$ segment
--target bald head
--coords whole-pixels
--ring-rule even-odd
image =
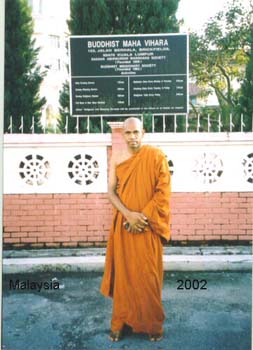
[[[130,117],[128,118],[124,121],[123,128],[126,130],[127,129],[129,125],[134,126],[135,126],[140,130],[144,129],[143,128],[142,121],[139,119],[134,117]]]
[[[125,119],[123,126],[123,135],[125,140],[127,144],[128,149],[131,153],[135,152],[139,150],[141,146],[141,142],[144,134],[143,126],[141,120],[137,118],[132,117]]]

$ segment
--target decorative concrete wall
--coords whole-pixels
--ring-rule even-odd
[[[88,134],[84,135],[5,135],[4,162],[4,194],[41,193],[107,193],[107,166],[108,162],[107,149],[111,144],[110,135],[102,135]],[[148,143],[162,149],[166,155],[171,171],[173,192],[251,192],[253,188],[253,148],[251,140],[248,134],[241,134],[239,139],[237,134],[209,134],[207,140],[204,134],[163,134],[147,134],[144,139],[144,143]],[[112,136],[112,152],[117,151],[124,146],[120,132],[120,123],[110,123],[114,129]]]
[[[106,242],[109,232],[112,214],[112,208],[107,198],[107,184],[108,164],[111,153],[124,147],[124,142],[121,136],[122,123],[110,123],[113,134],[55,135],[5,135],[4,144],[4,246],[12,245],[19,247],[29,245],[33,247],[84,246]],[[167,156],[172,176],[172,198],[171,203],[172,217],[171,236],[173,241],[233,240],[248,241],[252,239],[253,195],[253,157],[252,134],[239,133],[229,134],[163,134],[145,134],[144,142],[161,148]]]

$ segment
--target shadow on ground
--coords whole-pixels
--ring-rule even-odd
[[[251,274],[246,272],[191,272],[171,273],[167,272],[164,277],[163,300],[166,316],[164,339],[158,343],[150,343],[145,334],[131,334],[118,343],[112,343],[108,338],[112,303],[109,298],[105,298],[100,294],[99,289],[102,276],[101,273],[51,274],[47,273],[32,275],[3,275],[3,329],[2,350],[107,350],[111,349],[148,350],[251,350]],[[60,289],[52,290],[10,290],[10,280],[43,282],[51,280],[56,277],[60,284]],[[182,289],[178,289],[182,283]]]

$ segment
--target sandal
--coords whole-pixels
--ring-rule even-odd
[[[121,330],[119,331],[111,331],[109,337],[110,340],[114,342],[119,342],[117,341],[121,340],[122,336],[122,332]]]
[[[149,341],[153,342],[162,340],[163,338],[163,334],[149,334]]]

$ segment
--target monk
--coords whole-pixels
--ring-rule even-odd
[[[133,332],[140,333],[147,333],[150,341],[157,341],[163,338],[163,323],[165,317],[161,300],[163,279],[163,241],[168,241],[170,237],[170,208],[169,204],[170,194],[170,174],[166,158],[162,151],[157,148],[141,144],[144,133],[141,121],[132,117],[125,120],[123,130],[123,135],[127,146],[126,150],[112,156],[110,165],[108,190],[109,198],[114,207],[113,221],[107,246],[105,269],[101,285],[101,293],[105,296],[113,298],[113,305],[110,336],[111,341],[119,341],[122,337],[124,327],[131,327]]]

